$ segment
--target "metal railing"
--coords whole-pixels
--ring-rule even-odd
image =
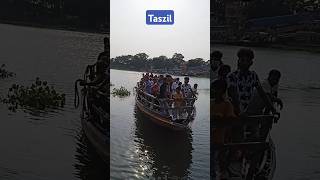
[[[172,119],[184,119],[188,118],[183,116],[187,116],[190,117],[195,115],[195,109],[194,104],[196,100],[196,98],[183,98],[183,101],[181,106],[175,107],[174,104],[175,100],[174,99],[166,98],[160,98],[156,97],[153,95],[146,92],[141,88],[138,85],[136,88],[136,94],[137,92],[136,98],[140,103],[144,105],[144,107],[152,111],[160,114],[166,116],[170,116],[174,118]]]

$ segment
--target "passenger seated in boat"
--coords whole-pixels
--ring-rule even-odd
[[[181,116],[182,111],[181,110],[182,105],[183,107],[184,102],[184,98],[180,87],[177,87],[175,91],[177,92],[173,95],[174,104],[173,104],[176,111],[175,113],[174,111],[174,114],[175,118],[179,119]]]

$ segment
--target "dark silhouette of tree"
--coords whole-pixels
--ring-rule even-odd
[[[209,63],[204,61],[202,58],[198,58],[187,61],[187,62],[183,60],[184,56],[183,55],[179,53],[175,53],[172,57],[173,58],[169,58],[163,55],[158,57],[148,58],[149,56],[145,53],[139,53],[133,56],[131,55],[118,56],[114,58],[111,59],[111,68],[118,69],[128,70],[143,71],[154,69],[167,70],[180,69],[182,64],[186,63],[188,67],[210,66],[209,65]]]
[[[206,62],[201,58],[194,58],[196,59],[192,59],[187,62],[187,67],[194,67],[206,65]]]
[[[175,53],[172,57],[172,60],[178,63],[179,64],[184,63],[184,56],[183,55],[179,53]]]

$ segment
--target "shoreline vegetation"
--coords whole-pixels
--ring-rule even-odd
[[[151,72],[157,74],[168,74],[176,76],[181,76],[204,77],[208,77],[209,79],[210,73],[210,60],[205,61],[204,59],[200,58],[196,58],[188,60],[184,60],[184,56],[180,53],[176,53],[171,57],[162,56],[150,58],[146,53],[139,53],[135,55],[124,55],[115,57],[110,59],[110,68],[112,69],[132,71],[143,72]]]

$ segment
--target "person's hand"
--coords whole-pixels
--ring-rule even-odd
[[[275,112],[274,114],[273,112],[274,118],[274,123],[277,123],[280,118],[280,113],[279,112]]]
[[[284,109],[283,108],[283,103],[281,99],[279,98],[278,98],[274,101],[280,106],[280,110]]]

